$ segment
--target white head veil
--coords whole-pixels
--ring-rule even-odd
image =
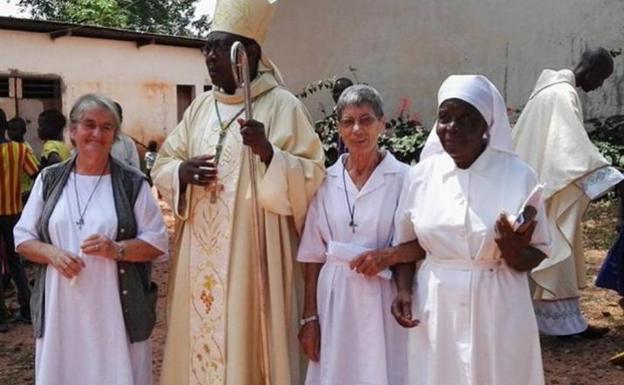
[[[481,114],[488,125],[489,147],[502,151],[512,153],[511,129],[508,118],[506,105],[500,93],[494,85],[484,75],[450,75],[442,84],[438,92],[438,109],[445,100],[454,98],[462,100],[474,106]],[[437,120],[428,137],[420,156],[421,160],[438,153],[444,152],[436,131],[437,125]]]

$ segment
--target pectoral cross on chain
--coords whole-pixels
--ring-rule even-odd
[[[210,191],[210,203],[214,204],[215,203],[217,202],[217,198],[218,194],[224,190],[224,185],[218,182],[218,180],[215,180],[215,181],[211,183],[207,186],[207,190]]]
[[[356,228],[358,225],[354,222],[353,218],[348,225],[352,228],[352,232],[355,233]]]
[[[82,227],[84,224],[85,223],[83,218],[81,216],[77,222],[76,220],[76,225],[78,226],[79,230],[82,230]]]

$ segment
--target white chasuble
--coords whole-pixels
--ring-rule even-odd
[[[581,219],[590,201],[589,195],[600,194],[610,183],[580,183],[594,178],[587,178],[595,172],[609,166],[608,162],[591,142],[583,124],[583,113],[580,99],[576,89],[575,77],[572,71],[566,70],[555,71],[546,69],[542,72],[517,123],[512,131],[514,151],[535,170],[540,182],[545,184],[544,197],[553,244],[548,257],[532,271],[531,277],[537,285],[534,295],[535,300],[556,300],[578,298],[579,294],[578,290],[586,285],[586,273],[580,226]],[[594,184],[598,188],[589,188]]]
[[[225,313],[227,293],[227,282],[231,228],[243,146],[238,124],[234,123],[229,125],[223,141],[223,148],[218,165],[218,193],[213,189],[196,186],[192,187],[195,198],[191,204],[188,222],[193,230],[191,234],[189,273],[191,285],[191,300],[190,331],[193,337],[191,341],[190,384],[205,385],[223,381],[225,376]],[[221,124],[214,113],[206,124],[211,128],[198,136],[196,143],[195,154],[215,154],[221,125],[227,125],[243,108],[242,104],[229,105],[218,102],[219,114],[223,120]],[[213,203],[213,195],[216,199]]]

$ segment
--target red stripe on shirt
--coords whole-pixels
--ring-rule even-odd
[[[24,151],[25,155],[24,164],[23,170],[30,176],[31,176],[35,175],[38,170],[38,165],[35,157],[30,148],[28,148],[25,144],[24,147]]]
[[[11,145],[14,143],[8,143],[8,168],[7,183],[8,187],[7,194],[7,210],[6,215],[10,215],[15,214],[15,210],[14,195],[15,185],[14,176],[16,168],[15,146]]]
[[[9,164],[7,150],[8,152],[8,146],[4,143],[0,143],[0,200],[0,215],[2,215],[8,210],[4,207],[8,205],[8,200],[7,195],[8,191],[7,176]]]

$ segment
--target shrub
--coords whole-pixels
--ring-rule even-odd
[[[590,139],[606,159],[614,166],[620,169],[624,169],[624,115],[613,115],[603,120],[595,119],[591,119],[586,122],[593,127],[587,131]]]

